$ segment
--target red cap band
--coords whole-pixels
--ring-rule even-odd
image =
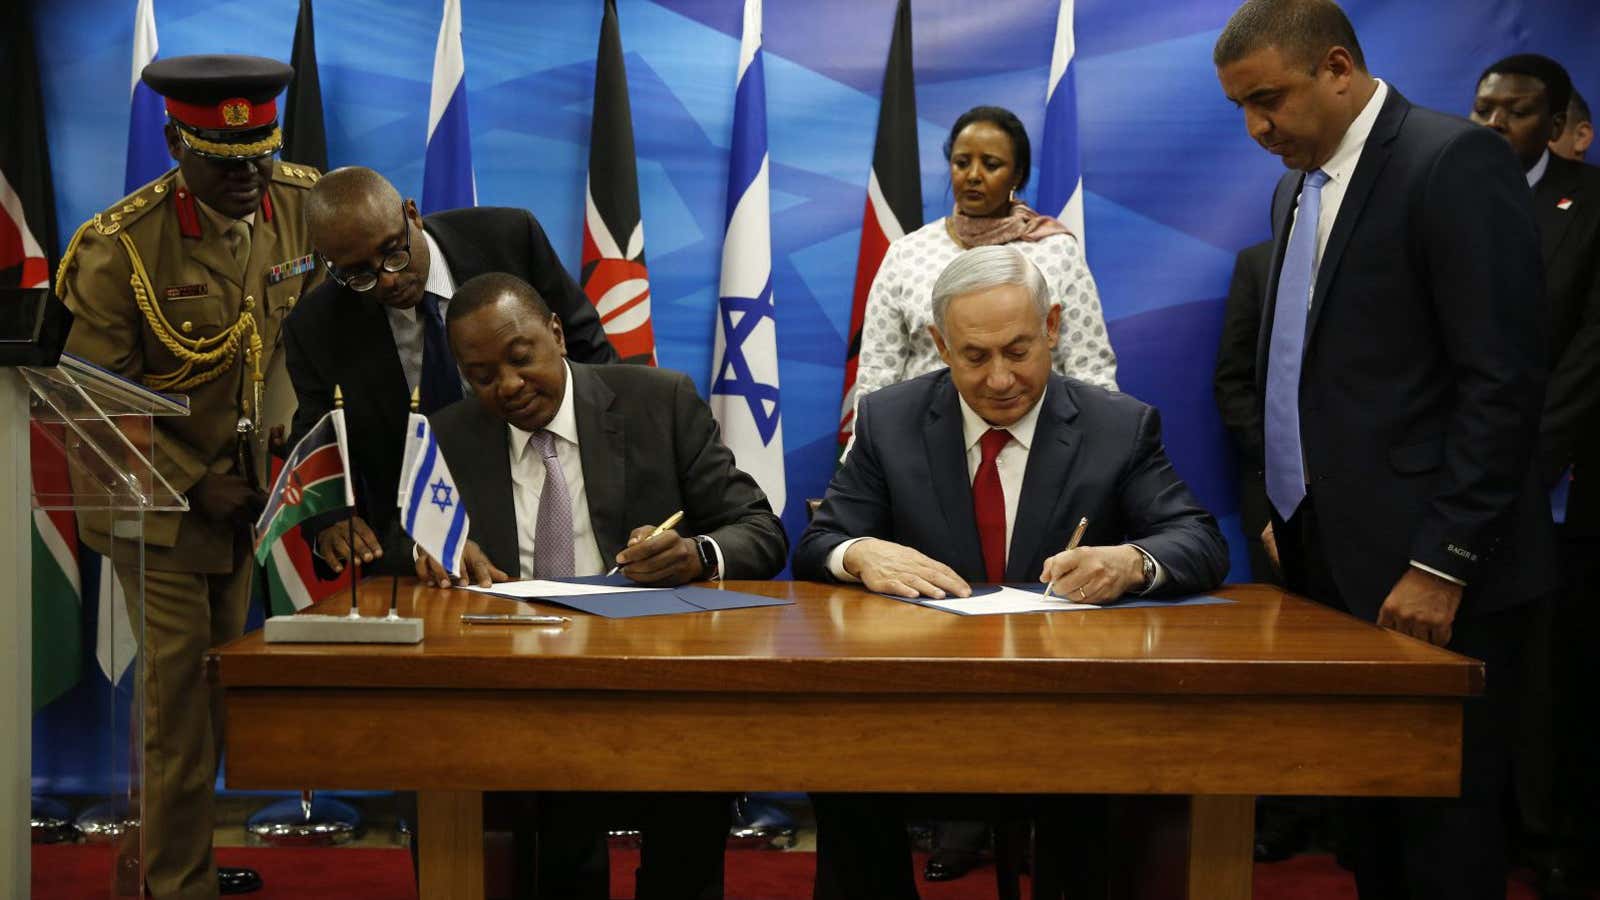
[[[276,98],[255,105],[242,98],[230,98],[214,105],[206,106],[186,103],[166,97],[165,104],[167,113],[173,118],[191,127],[213,130],[247,130],[272,124],[277,120]]]

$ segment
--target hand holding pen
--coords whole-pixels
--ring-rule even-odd
[[[620,570],[632,581],[642,584],[662,586],[673,586],[696,580],[701,570],[698,546],[693,539],[681,536],[672,530],[685,518],[681,509],[657,526],[641,526],[633,530],[627,545],[615,558],[616,565],[607,575],[614,575]]]

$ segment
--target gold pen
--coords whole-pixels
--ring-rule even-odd
[[[679,510],[671,515],[663,522],[654,528],[650,534],[644,539],[647,540],[659,535],[673,528],[680,523],[685,514],[683,510]],[[607,577],[617,574],[621,566],[615,566],[607,573]]]
[[[1066,551],[1070,551],[1078,547],[1082,539],[1088,525],[1088,520],[1086,516],[1081,518],[1067,544]],[[1047,599],[1053,599],[1052,594],[1053,582],[1047,582],[1044,597]]]

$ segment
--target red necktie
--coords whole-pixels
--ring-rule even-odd
[[[1007,547],[1006,535],[1005,500],[996,462],[998,455],[1011,439],[1010,431],[992,428],[980,440],[982,455],[972,486],[973,503],[987,580],[992,583],[1004,582]]]

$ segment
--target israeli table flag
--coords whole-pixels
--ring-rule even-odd
[[[453,575],[462,576],[462,558],[470,527],[470,520],[458,488],[440,450],[428,420],[419,413],[410,413],[397,500],[402,518],[402,526],[420,548],[437,560]]]

